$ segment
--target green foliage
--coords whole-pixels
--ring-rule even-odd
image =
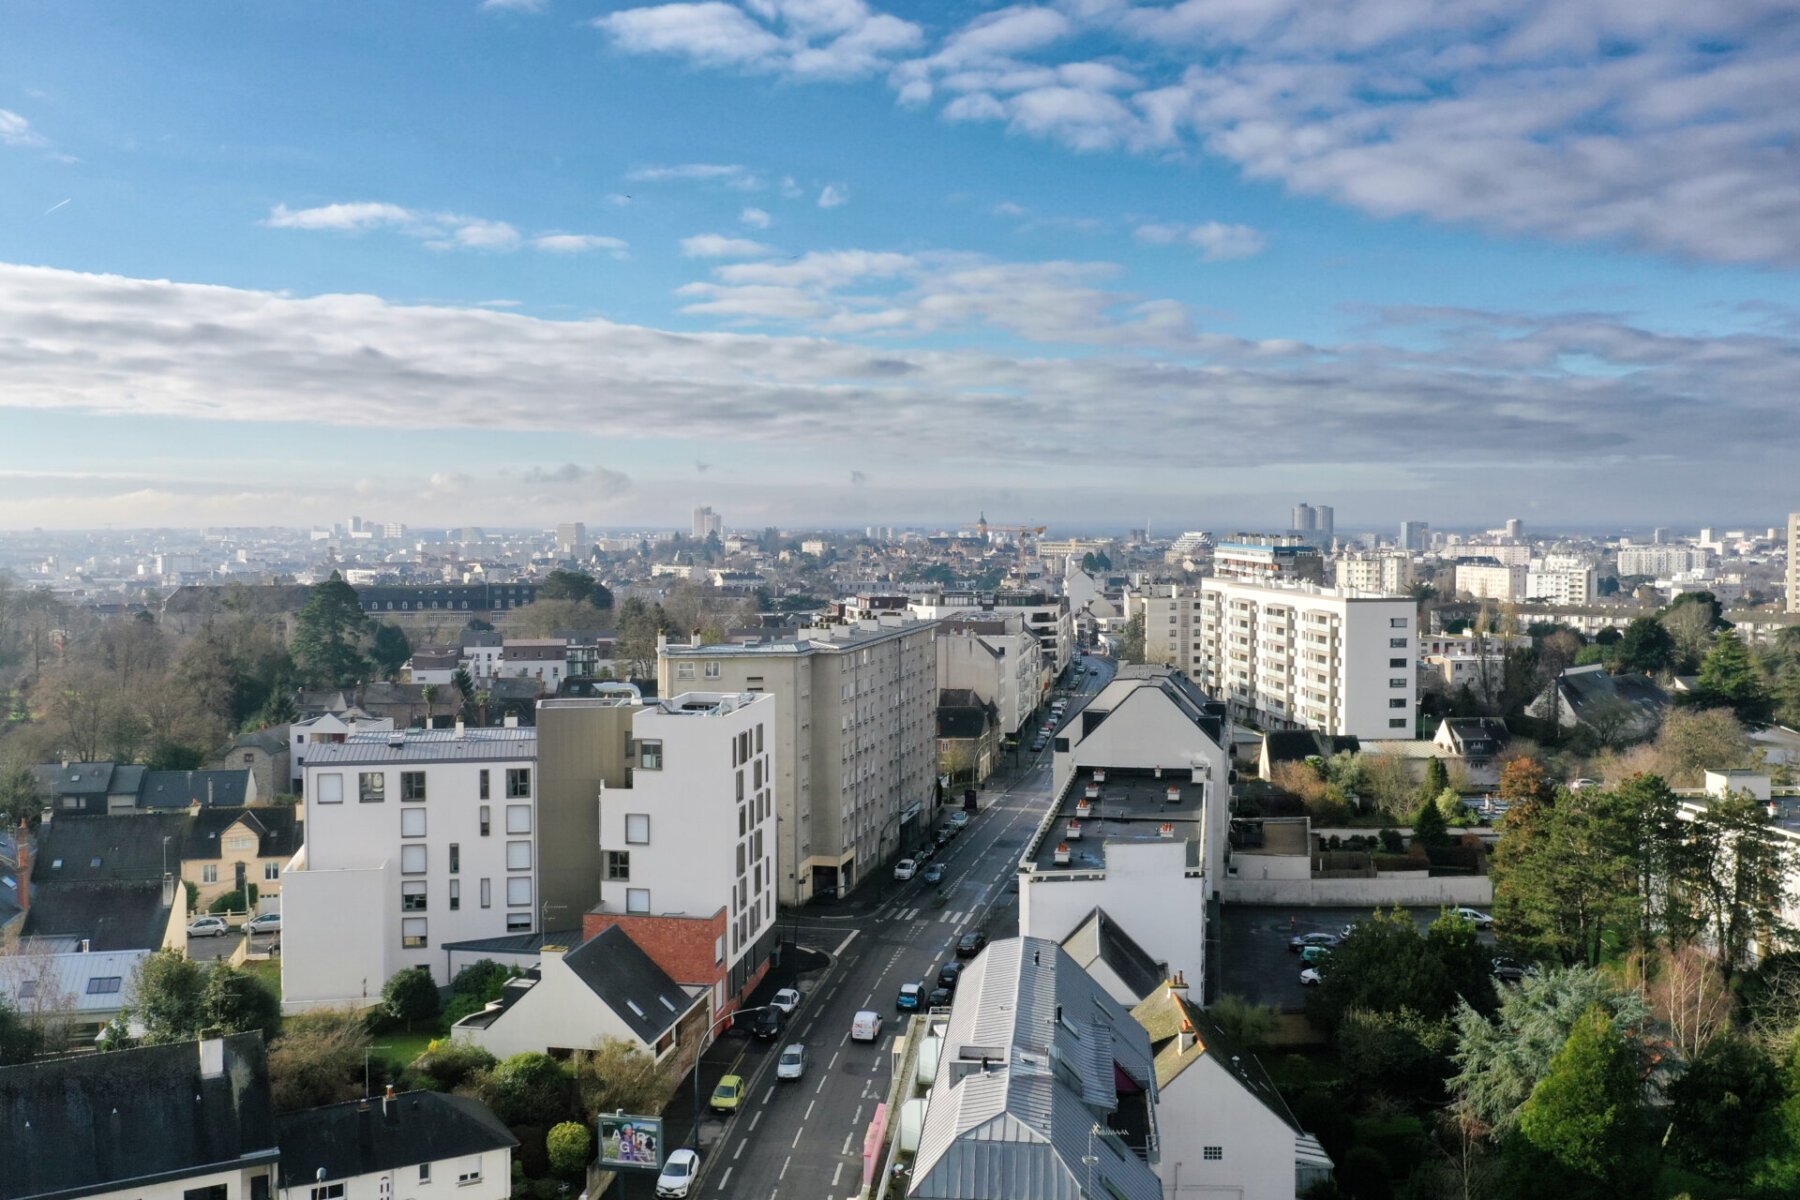
[[[541,600],[562,600],[587,602],[598,608],[611,608],[613,599],[610,591],[599,585],[593,577],[583,572],[567,570],[555,570],[538,587],[537,598]]]
[[[245,894],[234,890],[223,894],[213,900],[208,906],[207,912],[214,914],[248,912],[256,905],[258,896],[258,886],[253,883],[247,883],[248,895],[247,901]]]
[[[1145,657],[1145,619],[1143,613],[1139,612],[1132,615],[1127,622],[1122,639],[1120,651],[1120,662],[1130,664],[1143,664]]]
[[[1794,853],[1769,820],[1765,808],[1745,794],[1711,799],[1693,821],[1679,823],[1680,841],[1672,849],[1669,922],[1678,929],[1700,930],[1728,974],[1747,958],[1752,942],[1769,931],[1783,931],[1782,914],[1791,895],[1787,880]]]
[[[202,769],[206,759],[206,753],[199,748],[165,740],[156,743],[145,765],[151,770],[174,770],[189,771]]]
[[[1361,1095],[1378,1089],[1385,1092],[1437,1096],[1449,1071],[1450,1055],[1455,1046],[1454,1028],[1447,1017],[1429,1021],[1410,1009],[1404,1008],[1388,1013],[1354,1009],[1346,1013],[1337,1031],[1336,1042],[1345,1070]]]
[[[1766,727],[1774,714],[1774,700],[1767,688],[1758,667],[1735,630],[1726,630],[1715,635],[1711,648],[1701,666],[1696,691],[1681,695],[1682,702],[1699,708],[1728,707],[1740,723],[1753,728]]]
[[[1309,1019],[1334,1034],[1348,1012],[1395,1013],[1409,1011],[1427,1023],[1445,1019],[1463,999],[1484,1011],[1493,1008],[1494,996],[1487,950],[1479,944],[1472,925],[1451,913],[1440,917],[1423,936],[1409,913],[1397,908],[1357,923],[1323,968],[1323,983],[1313,990],[1306,1007]]]
[[[557,1061],[544,1053],[528,1052],[507,1058],[482,1075],[477,1082],[477,1091],[504,1124],[547,1128],[576,1115],[574,1108],[574,1082]]]
[[[208,970],[199,1005],[200,1028],[196,1032],[216,1032],[220,1034],[261,1031],[266,1041],[272,1039],[281,1026],[280,1000],[262,980],[248,972],[221,962]]]
[[[255,724],[260,728],[267,728],[290,724],[298,720],[298,711],[285,679],[278,682],[270,691],[266,700],[258,714]]]
[[[572,1178],[582,1173],[588,1164],[592,1147],[591,1136],[585,1124],[570,1121],[560,1123],[550,1129],[546,1140],[551,1169],[557,1175]]]
[[[1558,1170],[1547,1172],[1546,1185],[1563,1176],[1574,1195],[1585,1190],[1607,1195],[1629,1194],[1633,1183],[1642,1184],[1644,1174],[1639,1141],[1645,1121],[1635,1052],[1618,1030],[1605,1007],[1594,1004],[1575,1023],[1564,1046],[1552,1058],[1549,1068],[1519,1112],[1518,1131],[1521,1139]]]
[[[441,1009],[439,992],[428,969],[414,966],[398,972],[386,982],[382,992],[383,1011],[391,1018],[405,1023],[409,1032],[415,1021],[429,1019],[438,1015]]]
[[[335,570],[330,579],[311,588],[307,603],[298,615],[290,649],[297,667],[307,682],[329,686],[350,686],[363,674],[367,664],[358,648],[358,642],[367,624],[367,618],[360,606],[355,591]]]
[[[1442,759],[1434,756],[1427,763],[1424,779],[1420,788],[1420,799],[1434,799],[1451,786],[1448,768]]]
[[[404,631],[399,626],[385,623],[378,623],[374,625],[369,656],[383,677],[394,678],[412,655],[412,647]]]
[[[433,1080],[441,1090],[453,1090],[495,1066],[498,1060],[484,1048],[473,1042],[453,1039],[433,1040],[426,1052],[412,1063],[414,1069]]]
[[[21,1016],[7,1001],[4,997],[0,997],[0,1066],[26,1062],[37,1054],[42,1047],[43,1038],[40,1030]]]
[[[272,1101],[277,1114],[353,1099],[363,1094],[364,1067],[371,1042],[363,1015],[352,1012],[314,1012],[287,1019],[282,1036],[270,1046],[268,1061]]]
[[[1378,835],[1379,843],[1383,852],[1390,855],[1402,855],[1405,849],[1403,838],[1398,829],[1390,828],[1382,828]]]
[[[1435,797],[1422,800],[1413,820],[1413,845],[1431,848],[1447,845],[1451,840],[1446,823]]]
[[[199,912],[199,902],[200,894],[198,885],[191,881],[183,881],[187,910],[191,915]]]
[[[1462,796],[1454,787],[1445,789],[1435,797],[1435,804],[1441,817],[1447,824],[1458,823],[1467,823],[1470,819],[1470,811],[1462,804]]]
[[[1726,1033],[1713,1038],[1670,1086],[1672,1128],[1667,1142],[1691,1167],[1739,1180],[1759,1143],[1767,1139],[1768,1125],[1786,1094],[1779,1066],[1759,1044],[1738,1034]]]
[[[19,757],[10,757],[0,763],[0,819],[9,830],[17,827],[22,820],[36,826],[49,799],[28,762]]]
[[[201,997],[205,986],[205,968],[173,951],[163,950],[150,955],[140,962],[134,973],[132,992],[134,1011],[145,1029],[144,1040],[151,1045],[191,1040],[202,1025]]]
[[[1240,1048],[1253,1052],[1263,1048],[1278,1012],[1273,1005],[1258,1005],[1234,994],[1226,993],[1220,995],[1208,1009],[1208,1013]]]
[[[614,657],[627,678],[644,679],[654,677],[657,663],[657,640],[659,635],[668,631],[666,616],[661,606],[649,606],[636,597],[629,597],[618,609],[618,635],[614,644]]]

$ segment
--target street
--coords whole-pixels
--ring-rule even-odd
[[[965,932],[980,929],[992,939],[1017,935],[1017,894],[1008,887],[1020,854],[1051,798],[1050,750],[1037,754],[1023,753],[1018,773],[981,791],[981,808],[967,828],[938,854],[949,872],[940,886],[881,877],[840,908],[813,908],[781,916],[801,947],[829,953],[833,961],[809,984],[788,1032],[771,1043],[740,1042],[735,1061],[703,1072],[703,1087],[727,1069],[747,1079],[746,1103],[730,1119],[701,1121],[702,1175],[692,1195],[699,1197],[850,1197],[861,1188],[863,1138],[876,1106],[886,1099],[890,1080],[892,1044],[908,1016],[894,1011],[897,989],[905,982],[934,983],[939,967],[953,960],[955,943]],[[782,1044],[805,1042],[810,1062],[802,1080],[777,1082],[773,1066]],[[871,1043],[848,1039],[853,1015],[864,1008],[882,1015],[881,1036]],[[1108,663],[1077,686],[1091,694],[1112,676]]]

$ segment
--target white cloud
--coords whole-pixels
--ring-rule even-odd
[[[739,219],[740,223],[759,229],[767,229],[772,223],[772,217],[767,211],[754,207],[746,207],[740,212]]]
[[[581,253],[593,250],[611,250],[618,258],[628,247],[628,243],[618,238],[596,235],[551,233],[539,235],[532,239],[532,245],[538,249],[556,253]]]
[[[330,230],[342,232],[359,232],[383,226],[413,226],[420,218],[412,211],[397,205],[374,202],[355,202],[334,204],[292,211],[284,204],[277,204],[265,222],[269,227],[310,230]]]
[[[1222,261],[1252,257],[1266,248],[1266,235],[1249,225],[1223,223],[1213,220],[1191,226],[1161,223],[1148,223],[1138,226],[1132,233],[1139,242],[1150,245],[1170,245],[1182,243],[1199,248],[1206,261]]]
[[[680,244],[683,255],[687,257],[717,258],[762,256],[773,252],[770,246],[748,239],[736,238],[715,234],[704,234],[682,239]]]
[[[630,53],[676,56],[701,66],[724,67],[813,79],[855,77],[886,69],[898,55],[916,48],[924,40],[920,26],[874,10],[863,0],[748,0],[748,10],[715,0],[694,3],[674,3],[631,8],[594,19],[591,24],[609,34],[620,49]]]
[[[429,248],[441,250],[463,249],[511,251],[527,241],[510,222],[454,214],[414,209],[383,202],[352,202],[295,210],[278,203],[263,223],[271,228],[348,233],[360,233],[387,228],[421,240]],[[533,236],[528,243],[541,250],[562,253],[607,249],[622,253],[627,243],[613,237],[549,232]]]
[[[638,167],[628,172],[627,179],[636,182],[685,182],[716,183],[741,191],[759,190],[765,185],[758,174],[739,164],[688,163],[675,165]]]
[[[847,186],[839,184],[828,184],[822,190],[817,200],[818,208],[835,208],[847,204],[849,199]]]
[[[29,121],[18,113],[5,109],[0,109],[0,144],[24,148],[35,148],[47,145],[46,139],[31,129]]]
[[[548,0],[481,0],[477,8],[482,11],[510,11],[535,13],[543,11]]]

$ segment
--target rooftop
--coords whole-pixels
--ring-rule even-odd
[[[1109,845],[1186,842],[1190,867],[1198,868],[1198,848],[1205,836],[1205,783],[1194,780],[1191,768],[1077,768],[1041,841],[1031,851],[1027,863],[1035,871],[1104,870]],[[1067,847],[1067,862],[1058,862],[1062,847]]]
[[[276,1120],[282,1157],[280,1188],[306,1189],[316,1181],[341,1180],[434,1162],[465,1158],[491,1150],[514,1147],[520,1143],[485,1104],[472,1098],[432,1092],[409,1092],[383,1099],[350,1101],[282,1115]]]
[[[839,627],[829,635],[825,630],[817,630],[818,636],[801,636],[755,643],[721,643],[706,645],[664,644],[658,651],[665,658],[745,658],[800,655],[817,653],[830,654],[842,653],[934,628],[936,622],[920,620],[898,625],[885,625],[879,628]]]
[[[535,759],[537,731],[530,727],[488,727],[484,728],[379,731],[349,733],[342,742],[309,745],[305,765],[310,769],[323,766],[432,761],[481,761]]]

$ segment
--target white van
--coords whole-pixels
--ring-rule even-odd
[[[882,1019],[879,1013],[869,1010],[861,1010],[855,1014],[850,1035],[852,1040],[873,1042],[880,1037],[882,1026]]]

